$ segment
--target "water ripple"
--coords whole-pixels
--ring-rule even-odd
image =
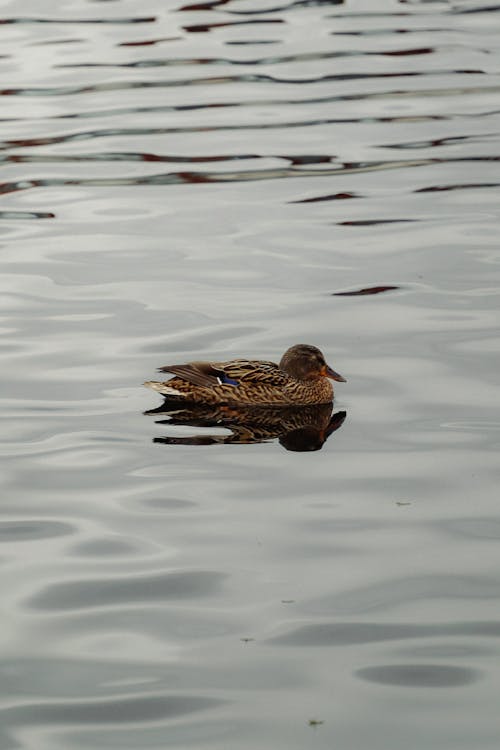
[[[356,622],[324,623],[301,625],[282,634],[268,639],[267,643],[286,646],[307,647],[343,647],[353,645],[389,641],[426,638],[471,636],[475,637],[500,638],[500,621],[476,622],[472,621],[434,624],[404,624],[365,622]]]
[[[134,24],[153,23],[157,21],[157,16],[131,17],[95,18],[91,19],[87,18],[55,18],[33,17],[27,16],[25,17],[20,17],[2,18],[0,22],[3,25],[20,24],[18,25],[49,24],[55,24],[60,25],[64,24],[71,25],[104,25],[108,24],[111,25]]]
[[[481,671],[468,668],[438,664],[420,664],[383,665],[363,668],[356,670],[355,674],[362,679],[384,685],[405,686],[415,688],[421,687],[426,688],[446,688],[467,685],[478,680],[481,675]]]
[[[3,5],[0,161],[2,167],[0,341],[2,392],[0,571],[7,610],[2,621],[0,671],[0,746],[26,748],[246,748],[363,747],[372,739],[386,750],[492,748],[498,733],[495,660],[500,640],[498,554],[498,326],[499,0],[441,2],[384,0],[196,0],[131,2],[7,0]],[[169,412],[167,426],[142,415],[154,405],[141,384],[160,362],[243,356],[273,359],[297,340],[317,343],[349,378],[333,417],[336,436],[309,428],[275,443],[253,414],[223,439],[220,432],[236,415]]]
[[[208,596],[218,591],[225,576],[221,573],[203,570],[190,572],[164,573],[108,579],[102,578],[91,580],[76,580],[51,584],[47,588],[33,597],[28,604],[35,609],[59,611],[100,607],[109,607],[150,602],[175,601]]]
[[[401,605],[406,602],[427,600],[437,598],[441,600],[461,599],[465,598],[469,601],[495,599],[500,595],[500,580],[494,577],[465,575],[436,575],[432,576],[408,577],[404,579],[388,579],[372,586],[362,586],[351,591],[341,592],[312,601],[304,605],[308,612],[327,613],[333,610],[340,615],[350,615],[357,613],[386,609]]]
[[[192,171],[172,172],[152,175],[128,177],[92,178],[45,178],[29,179],[0,183],[0,195],[41,187],[86,186],[102,187],[109,186],[199,184],[260,181],[281,179],[326,177],[420,167],[445,163],[482,162],[497,162],[500,157],[479,157],[435,158],[392,161],[367,162],[330,168],[308,169],[291,167],[254,170],[209,172]],[[467,183],[450,186],[436,186],[420,188],[414,192],[433,192],[474,187],[493,187],[498,183],[482,183],[478,185]],[[415,221],[415,219],[393,219],[389,220],[364,220],[346,222],[347,224],[370,225],[377,223],[386,223],[406,221]],[[72,161],[69,157],[66,161]]]
[[[73,534],[75,530],[72,525],[59,521],[53,521],[38,519],[29,519],[31,520],[0,521],[0,543],[6,543],[24,541],[39,539],[45,539]]]
[[[273,65],[289,63],[297,63],[363,56],[390,56],[406,56],[430,54],[435,50],[429,47],[421,47],[419,48],[406,48],[394,50],[345,50],[298,53],[294,55],[275,55],[267,57],[253,58],[243,60],[223,57],[189,58],[167,58],[143,59],[124,62],[90,62],[57,64],[56,68],[146,68],[213,65],[244,66],[250,66]],[[423,70],[421,74],[427,74],[430,72]],[[450,73],[456,71],[446,71],[442,74]],[[479,70],[475,72],[485,73]]]
[[[0,89],[0,96],[16,96],[39,97],[70,96],[103,92],[143,89],[173,88],[191,86],[200,86],[227,85],[243,83],[253,83],[292,85],[304,85],[338,81],[362,80],[382,78],[417,77],[436,75],[462,74],[482,75],[484,71],[471,69],[458,71],[403,72],[385,73],[359,73],[330,75],[308,78],[279,78],[271,75],[255,74],[230,75],[180,79],[137,81],[114,81],[73,86],[27,87],[12,87]],[[330,96],[321,100],[330,102],[343,101],[357,101],[407,97],[436,97],[464,95],[498,93],[500,89],[499,85],[483,86],[469,86],[464,85],[457,87],[451,86],[433,89],[403,90],[394,90],[374,92],[362,92]]]
[[[132,697],[121,697],[113,699],[101,699],[93,701],[53,701],[45,703],[26,703],[5,708],[0,708],[0,717],[2,717],[2,729],[21,726],[54,725],[102,725],[158,721],[169,718],[175,718],[191,712],[203,710],[219,705],[223,702],[213,698],[177,695],[139,695]]]
[[[55,214],[51,212],[29,211],[0,211],[0,220],[22,220],[22,221],[34,219],[51,219],[55,218]]]

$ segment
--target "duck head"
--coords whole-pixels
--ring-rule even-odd
[[[346,382],[344,377],[337,373],[327,364],[323,354],[319,349],[313,346],[304,344],[299,344],[293,346],[286,351],[280,361],[279,367],[292,377],[299,380],[314,380],[323,377],[327,377],[340,382]]]

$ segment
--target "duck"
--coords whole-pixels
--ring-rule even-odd
[[[146,381],[144,385],[158,392],[171,402],[213,405],[246,406],[279,405],[283,406],[325,404],[333,402],[334,393],[331,381],[346,382],[345,378],[328,365],[323,354],[317,347],[306,344],[295,344],[284,353],[279,363],[262,360],[239,359],[223,362],[194,361],[178,365],[167,365],[159,368],[159,372],[165,372],[175,376],[167,381]]]

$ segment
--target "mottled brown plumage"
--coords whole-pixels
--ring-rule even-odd
[[[244,405],[302,405],[331,403],[333,399],[333,388],[329,378],[341,381],[346,380],[328,366],[320,350],[310,345],[298,344],[287,350],[279,363],[238,359],[226,362],[194,362],[178,365],[169,365],[159,368],[161,372],[171,373],[175,377],[165,382],[149,381],[144,384],[157,391],[170,400],[174,399],[184,403]]]

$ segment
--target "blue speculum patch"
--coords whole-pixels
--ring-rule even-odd
[[[236,386],[240,385],[238,384],[240,383],[236,380],[232,379],[223,372],[221,372],[219,376],[219,378],[221,382],[221,384],[226,384]]]

